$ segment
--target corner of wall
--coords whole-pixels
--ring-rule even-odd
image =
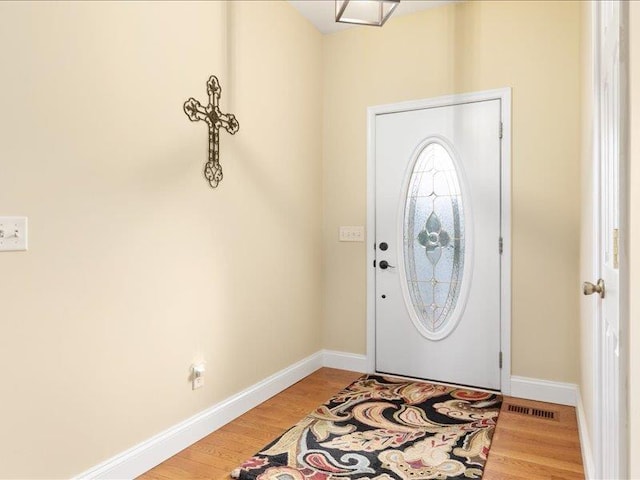
[[[595,470],[592,445],[587,422],[587,416],[582,399],[580,388],[577,388],[577,401],[576,412],[582,457],[586,480],[595,479]]]

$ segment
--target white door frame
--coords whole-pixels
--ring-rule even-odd
[[[621,5],[620,74],[620,116],[616,119],[619,123],[620,139],[619,178],[620,176],[619,195],[620,216],[619,221],[619,327],[620,349],[619,396],[621,400],[620,411],[620,443],[619,472],[625,479],[628,473],[629,445],[628,417],[629,413],[627,379],[628,381],[629,344],[629,173],[628,50],[628,3],[623,1]],[[592,187],[593,222],[592,239],[593,243],[592,260],[594,279],[584,279],[592,282],[601,276],[600,205],[601,201],[600,148],[603,136],[600,112],[602,98],[601,85],[601,44],[602,40],[601,15],[602,2],[592,2],[591,7],[591,19],[592,39],[591,46],[593,91],[592,96],[593,113],[592,118]],[[602,478],[604,473],[602,436],[604,427],[602,385],[604,384],[602,336],[602,303],[598,301],[593,303],[591,352],[594,363],[592,375],[592,421],[593,431],[590,436],[594,472],[589,472],[593,478]]]
[[[501,233],[503,241],[503,252],[501,260],[501,329],[500,338],[502,355],[501,392],[508,395],[511,391],[511,88],[499,89],[382,105],[369,107],[367,111],[367,301],[366,335],[367,341],[367,371],[375,373],[375,269],[373,265],[375,257],[375,173],[375,119],[377,115],[491,100],[501,100],[502,135],[501,150]]]

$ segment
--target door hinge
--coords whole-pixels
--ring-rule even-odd
[[[499,138],[502,139],[503,137],[503,122],[500,122],[499,129]]]
[[[502,369],[503,367],[503,353],[501,352],[499,352],[499,368]]]
[[[499,239],[499,254],[503,255],[503,243],[504,245],[503,239],[501,236]]]
[[[618,269],[619,267],[619,230],[620,229],[617,228],[613,229],[613,265],[614,269]]]

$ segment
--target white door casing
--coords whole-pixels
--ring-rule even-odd
[[[367,344],[369,370],[386,372],[501,390],[510,393],[510,135],[510,89],[501,89],[369,108],[368,193],[368,273]],[[473,345],[473,338],[464,339],[465,327],[476,340],[487,334],[476,326],[450,323],[448,328],[430,334],[421,329],[404,278],[404,250],[402,246],[402,228],[398,228],[404,219],[405,197],[413,165],[423,148],[428,144],[440,145],[442,153],[446,150],[461,175],[460,186],[463,191],[471,189],[475,198],[469,203],[469,191],[464,192],[463,210],[465,218],[471,218],[474,208],[481,214],[481,236],[468,231],[464,254],[466,265],[458,305],[464,307],[467,294],[476,313],[495,320],[485,348],[477,348],[480,342]],[[376,170],[376,153],[388,156],[397,145],[386,145],[379,137],[380,129],[391,128],[387,137],[395,141],[408,141],[399,154],[401,165],[393,165],[389,171]],[[442,355],[450,349],[456,353],[451,358],[454,372],[468,370],[469,375],[456,377],[440,370],[434,374],[422,374],[411,366],[426,361],[432,364],[436,357],[446,364]],[[473,143],[488,150],[485,156],[493,156],[496,165],[485,165],[486,172],[477,165],[461,165],[461,158],[474,158],[481,152],[473,152]],[[389,250],[377,253],[378,261],[384,259],[398,268],[382,270],[373,268],[373,261],[376,257],[375,240],[388,242]],[[472,345],[466,363],[478,363],[466,368],[461,362],[465,352],[456,346],[444,347],[449,339],[460,345]],[[475,272],[470,267],[479,263],[472,253],[474,249],[483,255],[486,269]],[[379,325],[379,339],[376,351],[376,309],[389,320]],[[393,312],[403,311],[406,316],[403,328],[393,322]],[[425,342],[430,345],[430,354],[417,359],[415,354]],[[396,355],[386,347],[402,341],[405,352]],[[482,278],[476,277],[474,289],[465,290],[470,284],[469,274],[487,278],[482,292]],[[483,125],[482,114],[494,116],[490,126]],[[470,185],[466,173],[487,186],[483,189],[478,183]],[[402,125],[405,120],[423,124],[412,129]],[[498,251],[500,234],[504,240],[502,260]],[[503,369],[499,368],[498,353],[502,349]],[[489,378],[477,383],[484,371]],[[492,297],[492,301],[482,302],[482,296]],[[482,359],[492,348],[491,359]],[[467,144],[457,144],[465,141],[461,131],[466,132]],[[435,128],[423,128],[430,120]],[[384,218],[384,225],[377,223],[376,218]],[[375,292],[376,275],[380,290]],[[376,206],[376,190],[380,198]],[[477,228],[479,222],[469,222]],[[494,196],[486,195],[491,189]],[[413,339],[407,343],[407,335]]]

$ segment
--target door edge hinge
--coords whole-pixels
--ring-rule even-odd
[[[499,254],[503,255],[504,245],[503,237],[499,237]]]
[[[613,229],[613,265],[614,269],[618,269],[619,267],[619,230],[620,229],[617,228]]]
[[[502,139],[503,137],[503,122],[500,122],[499,127],[499,139]]]
[[[499,368],[502,369],[503,367],[503,351],[499,352]]]

